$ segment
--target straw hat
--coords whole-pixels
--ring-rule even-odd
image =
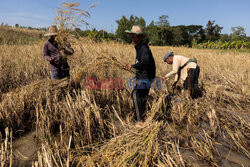
[[[143,32],[142,27],[137,25],[134,25],[131,30],[125,30],[126,33],[131,34],[141,35],[145,35]]]
[[[49,25],[48,32],[43,36],[48,36],[57,35],[57,27],[54,25],[50,26]]]

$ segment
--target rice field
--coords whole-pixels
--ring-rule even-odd
[[[197,58],[201,70],[199,83],[203,91],[203,96],[197,99],[191,100],[180,92],[173,92],[170,87],[173,82],[173,78],[164,82],[161,89],[151,89],[147,107],[147,120],[142,128],[135,127],[133,119],[133,104],[130,94],[132,90],[127,88],[126,82],[127,78],[132,78],[135,74],[123,70],[120,65],[129,63],[133,64],[135,60],[135,50],[133,46],[111,42],[95,43],[88,39],[80,39],[73,42],[72,46],[75,50],[75,54],[67,58],[71,68],[71,80],[65,79],[58,81],[50,81],[49,76],[49,67],[42,54],[44,40],[34,45],[0,45],[0,121],[1,137],[0,160],[1,166],[98,166],[218,166],[248,166],[250,162],[249,146],[250,142],[249,93],[249,72],[250,56],[248,52],[240,52],[232,50],[215,50],[195,49],[183,47],[162,47],[150,46],[156,63],[157,76],[163,76],[171,70],[171,66],[163,63],[162,59],[166,52],[172,51],[178,55]],[[88,78],[97,78],[105,83],[110,79],[119,79],[123,81],[119,89],[100,87],[96,89],[91,89],[88,84]],[[171,100],[170,94],[177,93],[172,97],[178,100]]]

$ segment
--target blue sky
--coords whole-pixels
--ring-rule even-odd
[[[223,27],[222,33],[231,33],[231,27],[240,26],[244,27],[248,36],[250,36],[250,0],[175,0],[94,0],[79,0],[75,2],[80,2],[82,9],[86,9],[90,5],[96,2],[100,2],[97,6],[90,10],[91,18],[86,20],[90,23],[91,28],[103,29],[110,32],[115,32],[117,25],[115,20],[120,19],[123,14],[128,17],[133,14],[139,17],[142,16],[145,20],[148,25],[152,20],[157,21],[159,16],[164,14],[169,16],[170,25],[189,25],[193,24],[198,25],[202,25],[205,27],[208,20],[215,20],[215,23]],[[8,24],[13,25],[17,23],[20,25],[36,27],[46,27],[53,23],[53,19],[56,14],[56,10],[63,0],[0,0],[2,2],[0,8],[0,22],[8,23]]]

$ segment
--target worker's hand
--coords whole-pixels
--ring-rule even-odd
[[[52,62],[56,59],[53,57],[52,57],[48,60],[51,62]]]
[[[132,67],[132,65],[131,64],[127,64],[123,67],[127,70],[130,71]]]
[[[163,81],[167,79],[164,75],[162,78]]]
[[[70,47],[66,46],[68,47],[64,47],[60,49],[64,52],[64,54],[68,55],[72,55],[74,52],[74,50]]]

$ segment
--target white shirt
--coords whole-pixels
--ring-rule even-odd
[[[176,82],[178,78],[178,74],[177,73],[179,68],[185,64],[189,59],[189,58],[182,56],[178,55],[174,55],[173,60],[172,69],[173,70],[164,76],[167,78],[175,74],[175,80]],[[188,63],[181,71],[181,75],[180,78],[182,83],[186,80],[187,76],[187,69],[189,68],[193,68],[195,69],[197,65],[196,63],[192,62]]]

